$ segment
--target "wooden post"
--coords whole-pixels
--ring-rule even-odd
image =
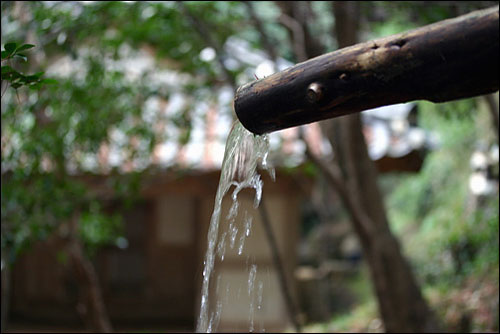
[[[362,111],[370,108],[422,99],[434,102],[442,102],[496,92],[499,88],[499,6],[477,11],[452,19],[445,20],[407,32],[359,44],[319,56],[267,77],[247,84],[238,89],[234,101],[234,109],[241,123],[251,132],[260,134]]]

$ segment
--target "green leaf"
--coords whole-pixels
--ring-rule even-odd
[[[40,90],[42,87],[41,83],[39,82],[32,84],[28,86],[31,90]]]
[[[16,89],[22,86],[24,84],[20,83],[16,82],[17,83],[12,83],[11,86],[15,89]]]
[[[25,44],[16,49],[16,53],[17,52],[33,48],[34,47],[36,46],[32,44]]]
[[[26,76],[26,82],[28,83],[35,82],[39,81],[39,77],[35,75],[28,75],[30,76]]]
[[[4,67],[2,67],[2,80],[6,80],[12,83],[12,82],[17,81],[22,77],[22,74],[21,74],[13,69],[12,68],[8,69],[4,69]]]
[[[2,60],[7,58],[9,55],[9,53],[8,52],[4,50],[5,51],[1,51],[1,58]]]
[[[21,78],[24,77],[22,74],[14,70],[13,71],[6,74],[7,78],[9,78],[13,81]]]
[[[39,82],[41,83],[48,84],[58,84],[58,81],[56,79],[46,78],[47,79],[43,79]]]
[[[11,66],[5,65],[7,66],[2,66],[1,69],[1,74],[3,75],[9,73],[15,72],[15,71]]]
[[[5,51],[9,54],[7,55],[11,55],[16,49],[17,44],[15,43],[6,43],[4,46]]]
[[[22,59],[26,62],[27,62],[27,56],[26,56],[22,54],[16,54],[13,56],[18,57]]]

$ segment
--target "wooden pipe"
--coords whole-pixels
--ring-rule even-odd
[[[422,99],[434,102],[442,102],[496,92],[499,88],[499,6],[477,11],[455,18],[442,21],[403,33],[359,44],[319,56],[262,79],[243,85],[237,90],[234,101],[234,109],[241,123],[251,132],[261,134],[387,105]]]

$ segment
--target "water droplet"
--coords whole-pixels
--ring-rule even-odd
[[[245,240],[245,234],[241,234],[239,242],[238,253],[238,255],[241,255],[242,254]]]
[[[234,225],[233,225],[230,231],[230,245],[231,249],[233,249],[235,244],[237,234],[238,230],[238,228]]]
[[[249,328],[250,332],[254,332],[254,314],[255,312],[254,307],[254,303],[255,295],[253,294],[254,290],[254,284],[257,271],[257,266],[256,264],[252,264],[250,269],[248,281],[248,295],[251,297],[249,313]]]
[[[229,213],[226,219],[232,219],[236,217],[238,212],[239,203],[238,203],[237,199],[233,199],[233,203],[229,211]]]
[[[257,270],[257,266],[256,264],[252,264],[251,267],[249,274],[248,283],[248,291],[249,297],[254,288],[254,283]]]
[[[262,308],[263,294],[263,282],[261,281],[260,280],[258,285],[257,300],[257,308],[260,310]]]
[[[222,262],[224,259],[225,254],[226,250],[226,236],[227,232],[224,232],[221,237],[219,241],[219,243],[217,247],[217,253],[221,260]]]
[[[245,212],[245,217],[244,221],[245,233],[246,237],[249,237],[251,232],[252,223],[253,219],[253,217],[247,214],[249,213]]]

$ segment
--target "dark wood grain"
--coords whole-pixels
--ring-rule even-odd
[[[270,76],[247,84],[238,89],[234,101],[234,109],[241,123],[253,133],[260,134],[357,112],[376,107],[415,100],[428,100],[434,102],[442,102],[490,93],[499,90],[499,7],[496,6],[399,34],[359,44],[316,57]],[[319,94],[307,89],[314,83],[316,92],[320,86]]]

